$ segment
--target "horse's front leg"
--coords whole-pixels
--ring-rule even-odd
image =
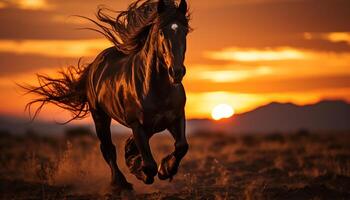
[[[136,146],[138,151],[142,158],[142,162],[140,163],[141,159],[140,158],[136,153],[135,156],[135,161],[133,162],[135,166],[131,168],[135,168],[131,172],[134,173],[137,178],[141,180],[146,184],[152,184],[154,181],[154,177],[157,173],[157,165],[152,155],[149,143],[149,139],[150,139],[148,135],[140,124],[135,124],[132,126],[133,134],[133,141],[131,140],[130,142],[134,142],[135,146]],[[126,145],[131,147],[132,145],[131,143],[130,145]]]
[[[185,117],[184,115],[177,119],[173,125],[169,128],[168,129],[175,140],[175,151],[169,155],[164,158],[163,158],[158,170],[158,175],[159,179],[164,180],[168,179],[171,181],[173,177],[177,172],[180,162],[182,159],[186,154],[188,150],[188,145],[185,133]]]
[[[132,189],[132,184],[128,183],[125,177],[118,167],[117,162],[117,155],[116,148],[112,141],[110,127],[111,122],[111,118],[104,112],[101,110],[91,110],[92,115],[95,125],[97,135],[100,141],[100,148],[104,158],[108,165],[110,166],[112,174],[112,186],[116,189]]]

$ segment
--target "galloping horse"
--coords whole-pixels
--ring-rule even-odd
[[[111,168],[113,186],[124,189],[132,189],[132,185],[128,182],[116,163],[116,149],[111,139],[110,125],[112,118],[121,124],[132,129],[133,134],[127,141],[125,145],[125,159],[131,173],[147,184],[152,184],[156,175],[162,180],[171,180],[177,172],[181,160],[188,151],[188,145],[185,134],[185,114],[184,109],[186,101],[185,91],[181,82],[186,72],[184,63],[186,48],[186,38],[189,31],[189,17],[186,0],[181,0],[178,6],[174,0],[137,0],[125,11],[119,12],[117,18],[113,18],[103,12],[103,8],[99,9],[96,15],[99,21],[88,19],[96,24],[99,29],[94,29],[108,38],[115,45],[101,52],[91,64],[85,66],[71,67],[61,72],[62,78],[53,78],[43,75],[38,75],[39,86],[25,86],[28,92],[41,96],[27,104],[27,108],[36,103],[41,103],[34,116],[38,113],[46,103],[52,103],[73,113],[75,117],[71,120],[84,118],[91,112],[100,144],[100,148],[105,160]],[[164,158],[158,167],[152,155],[149,143],[150,138],[156,133],[167,129],[175,140],[175,151]]]

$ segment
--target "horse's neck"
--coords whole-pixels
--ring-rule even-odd
[[[142,88],[142,95],[147,96],[151,92],[157,92],[161,93],[163,92],[158,90],[166,90],[169,85],[170,87],[168,74],[164,72],[165,68],[159,58],[157,52],[156,39],[155,34],[150,33],[143,47],[136,55],[134,62],[137,60],[138,66],[133,65],[137,71],[135,75],[139,77],[136,78],[141,82]]]

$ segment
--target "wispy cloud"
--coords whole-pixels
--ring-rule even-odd
[[[336,32],[332,33],[329,33],[327,36],[328,39],[333,42],[347,42],[350,46],[350,32]]]
[[[46,56],[51,57],[57,57],[59,58],[64,57],[73,58],[85,56],[94,56],[98,54],[102,50],[112,45],[105,39],[92,39],[88,40],[0,40],[0,52],[3,52],[19,54],[30,54]]]
[[[231,48],[225,49],[221,51],[211,52],[206,52],[205,55],[209,58],[217,60],[236,61],[246,62],[259,61],[268,61],[291,60],[297,60],[304,59],[306,56],[303,52],[296,49],[289,48],[285,47],[280,47],[282,48],[268,49],[264,50],[254,49],[249,49]]]
[[[58,15],[54,15],[53,17],[52,15],[52,20],[53,22],[69,24],[80,25],[84,25],[89,24],[89,21],[75,16]]]
[[[282,47],[272,50],[267,50],[253,49],[245,50],[241,48],[230,48],[231,50],[226,50],[214,52],[207,56],[215,60],[224,60],[230,63],[218,66],[214,65],[198,65],[199,67],[203,67],[214,70],[221,71],[227,71],[227,69],[235,69],[234,71],[241,75],[236,77],[244,77],[244,74],[250,74],[253,76],[265,75],[269,73],[276,76],[291,77],[299,77],[323,75],[335,75],[350,74],[349,66],[350,56],[350,52],[343,52],[339,53],[335,52],[317,51],[293,48],[283,48]],[[343,41],[346,39],[345,35],[333,35],[333,40],[339,40]]]
[[[193,66],[187,70],[190,72],[188,73],[187,78],[191,80],[199,80],[215,82],[236,82],[244,80],[250,78],[254,78],[259,76],[268,75],[273,73],[273,71],[270,67],[264,66],[254,68],[246,69],[230,69],[230,67],[221,67],[225,69],[216,68],[211,66],[210,67],[202,66]]]
[[[45,1],[47,0],[17,0],[17,5],[20,7],[18,8],[33,10],[42,9],[44,10],[49,9],[52,7]]]
[[[5,2],[0,2],[0,9],[5,8],[7,5]]]
[[[54,6],[49,4],[46,0],[5,0],[4,2],[0,2],[0,8],[12,7],[16,7],[20,9],[27,10],[49,10],[53,8]]]
[[[304,38],[308,40],[316,40],[314,39],[322,40],[326,40],[332,42],[345,42],[349,44],[350,46],[350,32],[338,32],[320,33],[311,33],[308,32],[304,33]]]

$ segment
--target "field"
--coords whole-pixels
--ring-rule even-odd
[[[43,137],[30,132],[26,135],[16,136],[5,133],[0,133],[0,199],[7,199],[284,199],[350,199],[350,136],[345,133],[329,133],[317,134],[304,131],[291,134],[283,134],[277,133],[271,134],[232,136],[216,133],[199,133],[189,136],[190,150],[181,165],[179,172],[172,182],[162,181],[156,178],[155,183],[150,186],[144,185],[130,174],[124,163],[124,142],[128,135],[113,137],[118,149],[118,162],[120,167],[129,180],[134,186],[134,192],[113,193],[108,187],[110,172],[99,151],[99,145],[97,140],[94,136],[85,134],[74,134],[80,130],[68,131],[65,137]],[[160,159],[172,151],[172,140],[168,134],[161,134],[154,137],[151,142],[154,157],[159,164]]]

